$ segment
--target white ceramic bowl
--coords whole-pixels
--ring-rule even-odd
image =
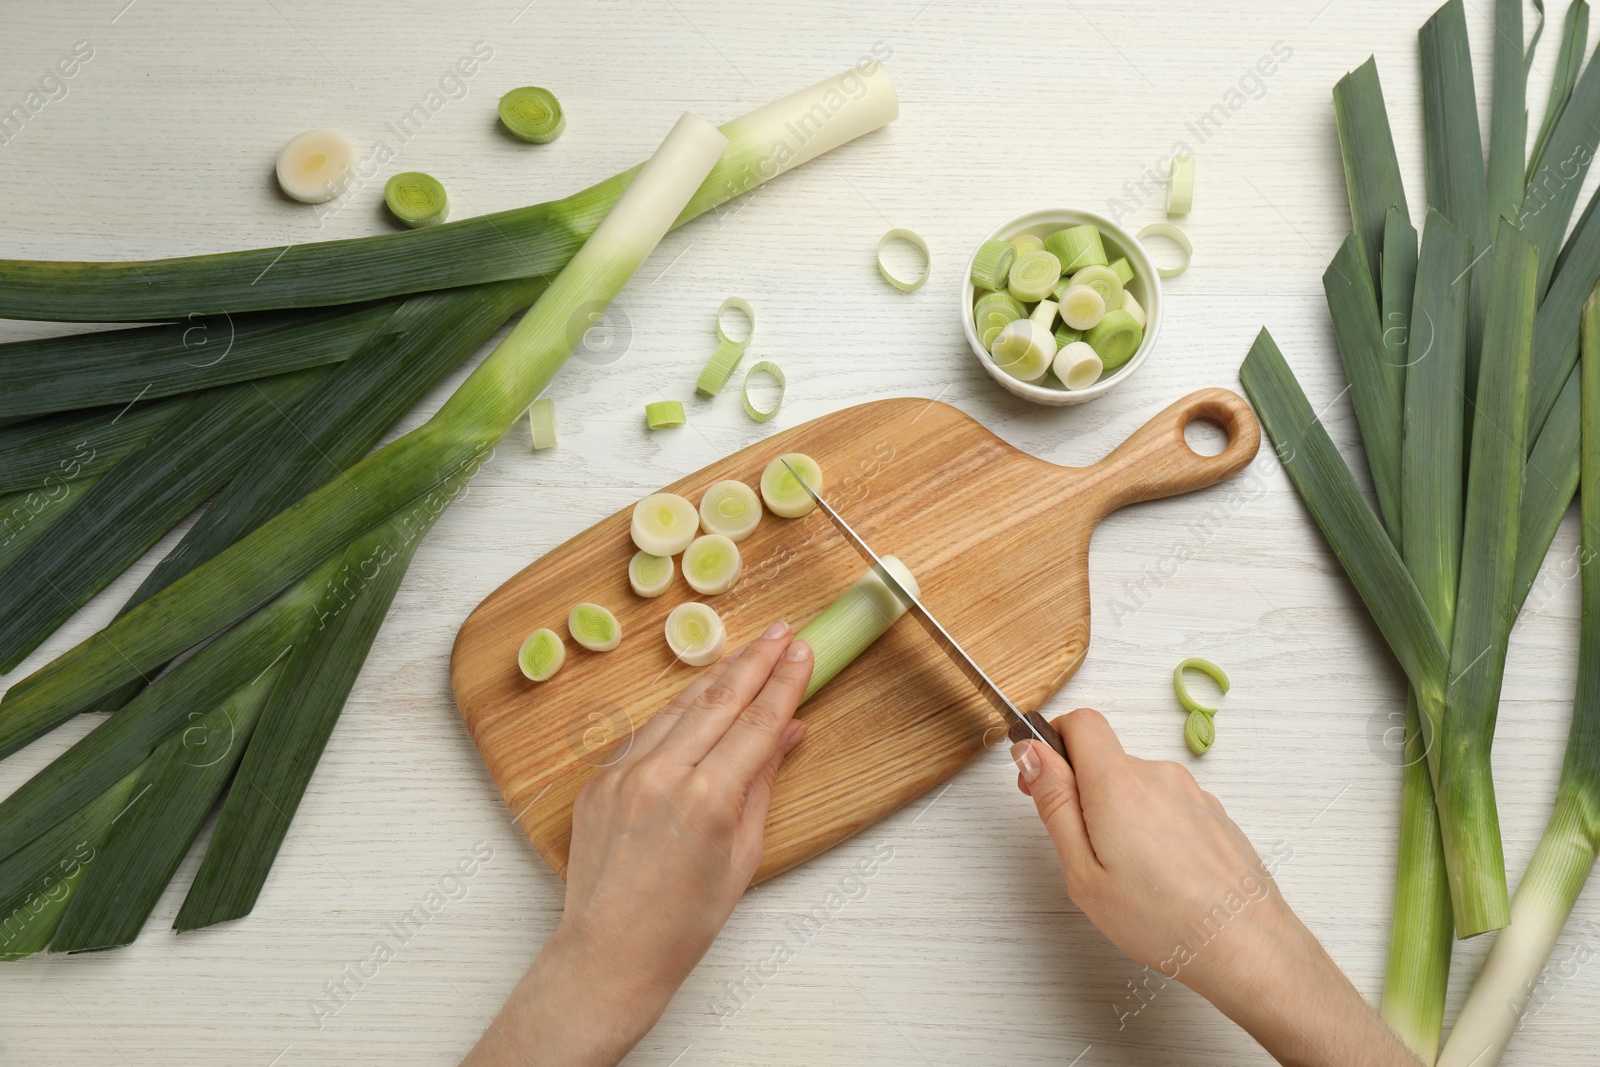
[[[1093,224],[1100,230],[1110,260],[1125,255],[1134,273],[1127,287],[1145,310],[1147,318],[1140,347],[1124,365],[1085,389],[1071,390],[1022,381],[998,367],[981,343],[973,322],[974,289],[970,271],[977,252],[976,246],[967,262],[962,284],[960,313],[965,334],[974,355],[993,379],[1013,394],[1036,403],[1055,406],[1075,405],[1104,395],[1138,370],[1157,340],[1162,312],[1161,278],[1139,240],[1111,220],[1094,212],[1068,207],[1040,208],[1015,216],[997,227],[984,238],[1005,240],[1030,232],[1042,238],[1069,225]]]

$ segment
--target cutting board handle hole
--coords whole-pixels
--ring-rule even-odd
[[[1184,439],[1190,450],[1199,456],[1206,457],[1216,456],[1225,451],[1229,443],[1229,434],[1222,424],[1208,417],[1196,417],[1186,424],[1183,431]]]

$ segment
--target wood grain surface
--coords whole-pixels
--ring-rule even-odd
[[[695,503],[712,483],[731,478],[755,486],[768,463],[786,452],[805,452],[822,465],[827,499],[878,552],[896,554],[918,578],[923,602],[1023,711],[1037,710],[1079,667],[1089,649],[1089,544],[1098,521],[1120,506],[1207,488],[1236,473],[1254,458],[1261,438],[1254,415],[1238,394],[1215,388],[1194,392],[1161,410],[1105,459],[1086,467],[1059,467],[1013,448],[949,404],[918,399],[883,400],[847,408],[772,436],[665,487]],[[528,837],[559,875],[566,871],[573,799],[595,769],[624,756],[636,729],[700,672],[676,661],[661,634],[667,613],[687,599],[705,599],[723,615],[732,649],[744,645],[778,617],[802,626],[860,576],[864,562],[819,510],[794,521],[768,515],[740,548],[746,570],[738,584],[722,597],[700,598],[677,573],[667,594],[647,599],[632,594],[628,580],[630,507],[625,507],[526,567],[476,608],[459,630],[450,675],[458,707],[495,781]],[[1006,735],[1002,720],[921,628],[905,619],[803,707],[808,737],[784,762],[773,795],[758,883],[860,832],[942,781]],[[566,666],[545,683],[530,683],[515,664],[521,639],[541,626],[563,633],[570,606],[587,601],[610,607],[622,626],[623,642],[611,652],[591,653],[570,641]],[[1211,420],[1228,434],[1225,449],[1200,456],[1186,442],[1185,429],[1195,419]]]

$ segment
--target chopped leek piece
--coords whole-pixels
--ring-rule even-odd
[[[645,412],[648,427],[652,430],[674,427],[684,425],[686,421],[684,410],[681,402],[673,399],[646,403]]]
[[[1014,245],[998,240],[991,239],[985,241],[979,248],[974,258],[970,274],[974,285],[985,290],[996,291],[1005,288],[1011,267],[1018,255]]]
[[[1030,303],[1046,298],[1061,277],[1061,262],[1051,252],[1041,249],[1020,255],[1013,264],[1008,279],[1008,291],[1013,298],[1025,303]]]
[[[412,228],[421,228],[445,222],[449,209],[447,194],[443,185],[435,178],[425,172],[402,172],[389,178],[384,187],[384,202],[399,221]]]
[[[1117,274],[1124,287],[1133,280],[1134,273],[1130,263],[1126,257],[1120,257],[1108,264]]]
[[[726,629],[720,617],[710,606],[696,602],[688,602],[677,606],[668,615],[665,624],[665,636],[669,647],[676,657],[687,665],[699,667],[708,666],[721,658],[726,649]]]
[[[636,504],[632,517],[630,531],[633,542],[641,551],[657,556],[672,556],[686,549],[698,531],[698,512],[688,500],[675,494],[657,493],[644,498]]]
[[[1039,302],[1029,316],[1030,320],[1047,332],[1051,331],[1057,317],[1058,303],[1047,299]]]
[[[822,470],[815,460],[803,453],[789,453],[771,461],[764,470],[760,480],[761,497],[773,514],[787,518],[798,518],[810,513],[815,507],[815,500],[806,487],[818,494],[824,491],[824,478]],[[805,486],[796,479],[795,473],[805,480]]]
[[[335,199],[343,193],[354,161],[354,154],[348,142],[337,133],[324,129],[315,129],[300,134],[291,139],[279,153],[276,163],[277,180],[283,192],[294,200],[309,204],[319,204]]]
[[[518,665],[525,677],[534,682],[542,682],[553,676],[563,665],[565,657],[565,644],[557,633],[547,628],[540,628],[531,633],[521,646],[518,656]]]
[[[889,284],[904,292],[913,292],[921,288],[927,281],[931,273],[931,255],[926,240],[914,231],[906,228],[895,228],[888,231],[881,237],[877,247],[877,264],[879,272]],[[900,279],[893,274],[885,262],[883,253],[885,246],[896,240],[902,241],[910,245],[920,253],[923,261],[923,272],[916,278],[909,281]]]
[[[762,516],[762,504],[756,492],[743,482],[735,480],[725,480],[714,483],[703,495],[699,507],[701,529],[708,534],[720,534],[735,542],[743,541],[755,531]]]
[[[982,346],[988,350],[1002,329],[1010,322],[1028,317],[1021,303],[1007,292],[994,292],[979,296],[974,308],[974,323]]]
[[[1189,155],[1173,155],[1171,162],[1166,209],[1167,217],[1180,217],[1188,214],[1192,206],[1194,175],[1194,158]]]
[[[1146,327],[1148,322],[1148,317],[1147,313],[1130,292],[1125,289],[1122,295],[1122,299],[1118,309],[1129,314],[1142,329]]]
[[[547,143],[557,138],[564,129],[565,121],[562,109],[555,96],[545,88],[526,86],[512,89],[502,96],[498,105],[498,115],[508,131],[520,139],[532,143]]]
[[[631,559],[629,565],[629,580],[634,593],[645,598],[653,598],[667,591],[671,584],[675,569],[672,557],[653,555],[639,550]]]
[[[530,405],[528,412],[532,449],[536,451],[555,447],[557,443],[557,431],[553,401],[549,398],[540,398]]]
[[[1030,319],[1021,319],[1007,324],[993,342],[990,350],[994,363],[1003,370],[1022,381],[1035,381],[1045,374],[1056,354],[1054,338],[1049,329]]]
[[[703,595],[719,595],[731,589],[742,574],[742,558],[736,544],[729,538],[721,534],[707,534],[696,538],[684,552],[682,559],[682,569],[685,580],[695,591]]]
[[[1068,275],[1064,275],[1056,284],[1052,289],[1049,295],[1051,300],[1052,299],[1059,303],[1066,290],[1072,286],[1073,282],[1072,276]]]
[[[1214,680],[1224,695],[1229,691],[1230,683],[1226,674],[1220,667],[1203,658],[1191,657],[1183,660],[1175,668],[1173,674],[1173,687],[1180,704],[1188,711],[1214,715],[1218,709],[1203,706],[1189,693],[1184,676],[1185,671],[1191,669],[1200,671]]]
[[[1104,265],[1096,265],[1083,268],[1072,275],[1071,286],[1086,285],[1100,294],[1105,306],[1108,310],[1120,307],[1124,289],[1120,278],[1111,267]]]
[[[738,296],[730,296],[724,300],[717,311],[716,320],[716,331],[720,343],[738,345],[741,350],[748,347],[753,338],[756,316],[753,308],[747,300]],[[742,338],[731,337],[726,331],[723,324],[724,314],[730,309],[737,310],[743,314],[747,321],[747,328]]]
[[[1075,329],[1087,330],[1098,324],[1106,314],[1106,303],[1100,293],[1092,287],[1073,285],[1063,292],[1060,307],[1061,319],[1069,326]]]
[[[1082,341],[1083,331],[1074,329],[1063,322],[1052,331],[1058,350],[1074,342]]]
[[[582,647],[597,652],[609,651],[617,647],[622,637],[621,627],[615,617],[608,609],[596,604],[586,602],[573,606],[568,617],[568,629],[573,639]]]
[[[769,421],[777,414],[781,406],[786,386],[786,379],[779,365],[769,360],[761,360],[752,366],[746,374],[743,391],[743,407],[749,417],[759,423]],[[757,406],[751,395],[751,378],[759,374],[766,374],[776,383],[777,395],[770,408],[763,409]]]
[[[1064,273],[1074,273],[1085,267],[1095,265],[1106,265],[1108,261],[1099,229],[1090,223],[1060,229],[1044,239],[1044,247],[1056,255]]]
[[[1203,756],[1215,741],[1215,725],[1212,715],[1202,710],[1195,710],[1188,713],[1184,728],[1184,738],[1188,746],[1195,756]]]
[[[702,397],[709,399],[718,395],[740,363],[746,348],[745,344],[729,340],[719,342],[697,379],[695,392]]]
[[[1016,250],[1018,258],[1030,252],[1043,249],[1044,245],[1042,238],[1032,233],[1022,233],[1008,239],[1007,243],[1011,244]]]
[[[802,698],[803,703],[864,652],[908,609],[909,604],[873,566],[834,602],[799,631],[795,638],[809,644],[813,652],[813,667],[810,681]],[[894,555],[885,555],[880,562],[912,597],[920,597],[920,589],[908,568]]]
[[[1126,310],[1119,309],[1108,313],[1095,325],[1085,332],[1084,339],[1099,355],[1107,370],[1114,370],[1124,365],[1137,351],[1143,339],[1143,330],[1136,318]]]
[[[1067,343],[1055,356],[1052,367],[1057,378],[1070,390],[1083,389],[1095,383],[1103,372],[1103,361],[1096,351],[1086,342],[1080,340]]]
[[[1158,222],[1146,226],[1138,232],[1137,237],[1142,242],[1150,236],[1164,237],[1173,242],[1180,250],[1182,257],[1179,263],[1172,267],[1157,267],[1157,274],[1163,278],[1171,278],[1182,274],[1188,268],[1193,252],[1192,244],[1184,232],[1172,223]]]

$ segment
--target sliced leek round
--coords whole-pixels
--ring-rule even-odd
[[[1157,274],[1163,278],[1171,278],[1182,274],[1188,267],[1192,258],[1193,246],[1186,234],[1179,228],[1171,223],[1157,222],[1146,226],[1138,232],[1137,237],[1143,243],[1150,237],[1163,237],[1174,243],[1181,252],[1181,260],[1177,265],[1170,267],[1157,267]]]
[[[639,551],[630,560],[628,573],[630,584],[635,594],[645,598],[652,598],[665,593],[672,583],[675,567],[671,556],[659,556]]]
[[[725,480],[714,483],[703,495],[699,507],[701,529],[708,534],[720,534],[735,542],[743,541],[758,527],[762,514],[762,505],[757,493],[744,483],[736,480]]]
[[[1075,284],[1068,287],[1062,294],[1059,308],[1062,321],[1074,329],[1087,330],[1099,323],[1106,313],[1106,302],[1098,291],[1088,285],[1080,286]]]
[[[297,201],[309,204],[320,204],[334,199],[343,193],[354,162],[353,150],[347,141],[337,133],[324,129],[315,129],[296,135],[281,149],[276,162],[277,181],[285,194]]]
[[[563,665],[565,657],[565,646],[560,636],[550,628],[539,628],[529,635],[519,649],[518,664],[522,673],[531,681],[542,682],[554,675]]]
[[[1124,290],[1121,303],[1117,309],[1129,314],[1143,330],[1147,325],[1148,316],[1143,306],[1139,304],[1131,292]]]
[[[1171,162],[1166,209],[1166,214],[1170,217],[1186,216],[1192,208],[1194,177],[1194,158],[1190,155],[1173,155]]]
[[[802,453],[789,453],[768,463],[760,479],[760,494],[767,507],[773,514],[787,518],[798,518],[810,513],[815,507],[815,500],[807,490],[807,485],[819,495],[824,489],[824,476],[819,464],[809,456]],[[801,485],[793,472],[797,472],[805,481],[806,485]]]
[[[1128,311],[1120,309],[1105,314],[1101,320],[1085,332],[1084,339],[1098,354],[1106,370],[1114,370],[1124,365],[1137,351],[1143,339],[1143,330],[1136,318]]]
[[[1010,238],[1007,242],[1015,248],[1019,257],[1029,252],[1043,249],[1044,245],[1043,239],[1037,235],[1030,233],[1023,233]]]
[[[1047,250],[1041,249],[1018,256],[1011,269],[1008,279],[1008,291],[1012,297],[1026,304],[1046,298],[1061,277],[1061,265],[1059,259]]]
[[[1036,381],[1046,373],[1055,354],[1055,341],[1050,330],[1031,319],[1019,319],[1006,325],[996,337],[990,349],[991,356],[996,366],[1022,381]]]
[[[751,366],[746,375],[743,391],[743,407],[749,417],[756,422],[766,422],[773,418],[780,410],[786,388],[786,379],[781,369],[776,363],[769,360],[762,360]],[[751,379],[759,374],[768,376],[777,386],[776,398],[770,407],[764,408],[757,405],[751,394]]]
[[[724,300],[716,314],[716,331],[720,343],[737,345],[742,350],[747,347],[753,339],[756,317],[752,305],[742,297],[730,296]],[[734,338],[726,332],[723,322],[725,313],[731,309],[739,312],[747,319],[747,325],[742,338]]]
[[[645,412],[648,429],[654,430],[682,426],[686,421],[686,416],[681,402],[672,399],[646,403]]]
[[[573,640],[586,649],[598,652],[609,651],[617,647],[622,637],[621,627],[614,615],[606,608],[597,604],[585,602],[573,606],[568,617],[568,628]]]
[[[539,398],[528,409],[528,414],[532,449],[536,451],[555,447],[558,442],[553,400],[549,398]]]
[[[983,242],[975,255],[970,272],[973,285],[984,290],[997,291],[1005,287],[1011,267],[1017,255],[1015,246],[1003,241],[991,239]]]
[[[671,556],[683,551],[692,542],[699,528],[698,514],[692,503],[677,494],[659,493],[645,497],[635,505],[629,531],[637,549],[652,555]]]
[[[700,667],[707,666],[719,660],[726,650],[727,642],[725,626],[716,611],[707,605],[696,601],[677,605],[667,616],[664,629],[668,646],[678,659],[688,665]]]
[[[1105,307],[1110,310],[1119,307],[1123,298],[1124,286],[1116,271],[1107,265],[1092,265],[1081,269],[1072,275],[1071,286],[1085,285],[1095,290],[1101,297]]]
[[[1094,384],[1099,378],[1103,370],[1103,361],[1089,344],[1081,340],[1068,343],[1056,355],[1051,365],[1057,377],[1068,390],[1082,389]]]
[[[877,263],[878,269],[883,278],[896,288],[904,292],[913,292],[921,288],[927,281],[931,273],[931,254],[926,240],[919,234],[912,230],[904,228],[896,228],[888,231],[880,238],[877,249]],[[920,253],[923,263],[921,275],[909,280],[900,278],[891,271],[884,259],[885,246],[897,240],[909,244]]]
[[[1173,674],[1173,687],[1180,704],[1188,711],[1214,715],[1218,709],[1203,706],[1189,693],[1184,673],[1188,669],[1197,670],[1205,674],[1215,682],[1224,696],[1229,691],[1230,683],[1224,670],[1210,661],[1197,657],[1183,659],[1175,668]]]
[[[565,128],[565,119],[559,102],[549,90],[539,87],[528,86],[511,89],[499,100],[498,113],[507,130],[520,139],[532,143],[547,143],[556,139]]]
[[[718,395],[742,360],[746,345],[734,341],[724,340],[719,342],[698,377],[696,383],[696,391],[699,396],[709,399]]]
[[[1064,273],[1075,273],[1086,266],[1107,264],[1108,260],[1105,252],[1101,235],[1097,227],[1091,224],[1083,224],[1064,228],[1049,235],[1044,240],[1044,247],[1056,255]]]
[[[1189,712],[1184,727],[1184,739],[1195,756],[1202,756],[1215,742],[1215,724],[1212,715],[1204,711],[1198,710]]]
[[[449,211],[448,197],[444,186],[435,178],[425,173],[412,171],[393,175],[385,184],[384,193],[385,203],[397,219],[410,228],[422,228],[443,223],[447,219]]]
[[[974,324],[982,345],[987,351],[1002,329],[1010,322],[1028,317],[1023,305],[1006,291],[986,293],[978,298],[974,307]]]
[[[742,558],[737,546],[730,538],[720,534],[706,534],[695,539],[683,553],[682,569],[685,580],[695,591],[703,595],[719,595],[731,590],[742,574]]]

